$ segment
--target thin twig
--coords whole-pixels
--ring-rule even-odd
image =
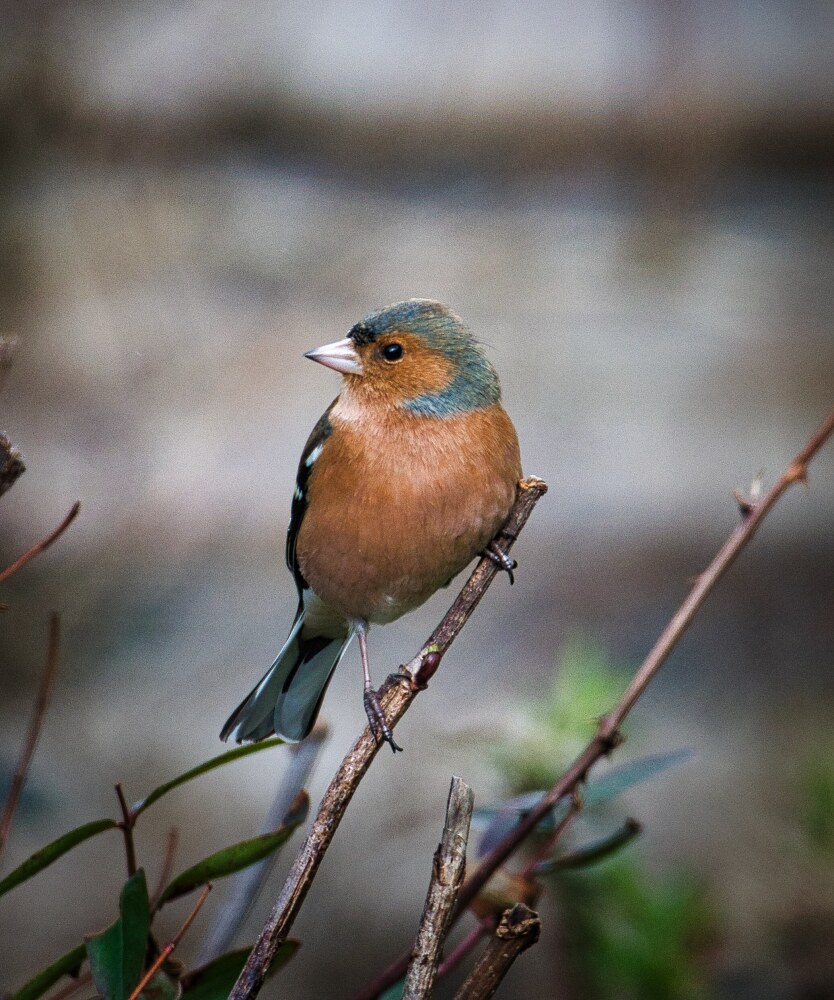
[[[277,901],[230,996],[230,1000],[249,1000],[257,995],[279,946],[285,939],[299,911],[322,860],[354,794],[381,746],[367,727],[344,759],[326,791],[315,820],[303,844]],[[463,627],[498,572],[496,564],[490,558],[482,558],[452,606],[427,642],[408,666],[412,680],[393,674],[381,687],[380,698],[389,726],[393,728],[437,669],[441,659]],[[530,478],[520,482],[516,500],[502,534],[507,538],[502,548],[509,550],[547,487],[541,479]]]
[[[19,800],[24,787],[40,734],[55,682],[59,660],[60,636],[60,619],[56,612],[50,618],[47,656],[44,670],[29,727],[0,819],[0,854],[4,849]]]
[[[136,818],[126,800],[121,784],[117,783],[115,787],[123,818],[118,827],[122,830],[125,844],[127,870],[129,878],[137,871],[137,863],[133,830]]]
[[[540,920],[536,913],[523,904],[518,904],[504,913],[493,937],[470,975],[456,994],[455,1000],[487,1000],[492,997],[514,961],[522,952],[538,941],[540,932]]]
[[[432,874],[422,917],[405,983],[402,1000],[425,1000],[431,995],[439,961],[458,891],[464,877],[467,845],[474,800],[473,791],[459,777],[452,777],[442,838],[433,859]]]
[[[151,896],[150,907],[151,913],[155,911],[159,898],[172,877],[174,861],[179,839],[179,832],[177,827],[172,826],[169,830],[166,844],[166,848],[155,890]]]
[[[696,580],[692,588],[635,674],[626,691],[612,711],[600,719],[594,737],[536,807],[487,854],[462,887],[453,921],[457,920],[494,874],[539,824],[561,798],[572,793],[586,778],[592,766],[623,742],[619,727],[684,633],[701,606],[739,554],[751,540],[764,519],[783,494],[796,482],[807,483],[809,463],[834,432],[834,409],[826,420],[785,470],[768,493],[756,502],[750,501],[742,511],[742,521],[733,531],[707,568]],[[351,1000],[373,1000],[403,976],[409,957],[403,954]]]
[[[80,501],[76,501],[62,522],[50,535],[38,542],[0,573],[0,583],[4,582],[33,558],[50,546],[69,526],[80,510]]]
[[[177,946],[193,922],[212,888],[212,883],[207,883],[200,895],[195,905],[174,937],[162,950],[130,995],[128,1000],[136,1000],[148,984]]]

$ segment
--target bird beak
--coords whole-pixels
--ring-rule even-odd
[[[344,374],[363,375],[363,367],[353,341],[349,338],[345,338],[339,341],[306,352],[303,356]]]

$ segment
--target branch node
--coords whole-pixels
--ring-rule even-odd
[[[597,735],[596,737],[600,747],[602,755],[608,756],[614,750],[623,744],[625,738],[618,728],[619,722],[615,714],[601,716],[598,723]]]
[[[732,494],[736,501],[742,518],[747,518],[756,510],[756,504],[742,493],[741,490],[735,489]]]
[[[537,942],[540,935],[540,921],[538,914],[520,902],[504,912],[496,932],[469,977],[457,993],[454,1000],[486,1000],[493,996],[516,958],[525,950]]]
[[[522,491],[528,491],[532,490],[537,491],[540,495],[544,495],[548,489],[547,483],[539,477],[534,476],[530,476],[519,481],[518,488]]]
[[[537,942],[540,934],[540,920],[538,914],[520,902],[504,913],[496,930],[496,936],[506,940],[513,938],[525,938],[525,948]]]
[[[411,682],[412,689],[416,691],[425,690],[428,686],[429,682],[436,672],[440,665],[443,654],[437,649],[430,649],[423,658]]]
[[[807,487],[809,482],[808,477],[808,469],[807,464],[803,461],[794,461],[789,467],[786,473],[786,479],[790,482],[800,482]]]

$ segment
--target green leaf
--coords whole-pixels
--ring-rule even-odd
[[[86,947],[82,944],[67,953],[43,970],[30,980],[16,992],[11,995],[7,1000],[36,1000],[65,975],[75,975],[86,957]]]
[[[284,824],[276,831],[237,843],[222,849],[199,862],[179,875],[169,883],[160,896],[157,904],[158,908],[171,900],[179,897],[208,882],[232,874],[249,866],[273,853],[286,841],[305,818],[309,800],[305,793],[302,807],[295,808],[289,822]]]
[[[283,745],[284,741],[278,738],[274,738],[257,743],[238,747],[211,759],[197,766],[156,788],[144,799],[139,801],[132,806],[132,812],[137,816],[167,793],[177,787],[197,777],[237,759],[279,745]]]
[[[183,1000],[226,1000],[245,965],[252,948],[251,946],[224,954],[206,965],[187,974],[181,981],[183,989]],[[284,942],[279,948],[267,975],[268,979],[292,958],[300,946],[300,941],[291,939]]]
[[[623,826],[612,833],[584,845],[569,853],[546,860],[536,867],[536,874],[545,874],[555,871],[583,868],[596,863],[618,852],[643,832],[641,824],[634,819],[627,819]]]
[[[651,755],[613,767],[600,778],[589,780],[583,796],[585,808],[599,805],[635,786],[653,778],[671,768],[692,760],[695,756],[694,752],[688,749],[680,749],[670,752]]]
[[[94,983],[105,1000],[126,1000],[140,980],[145,962],[150,924],[150,907],[144,870],[140,869],[125,883],[120,896],[120,915],[114,924],[99,934],[84,938]]]
[[[0,896],[38,873],[79,844],[105,830],[118,828],[117,821],[110,819],[101,819],[83,825],[63,835],[31,856],[0,882]]]

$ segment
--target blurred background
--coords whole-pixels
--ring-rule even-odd
[[[336,376],[302,360],[302,351],[340,337],[368,311],[414,295],[452,305],[489,347],[522,442],[525,469],[551,485],[519,543],[516,587],[500,580],[396,734],[406,753],[380,755],[351,808],[294,931],[304,946],[266,996],[347,997],[413,941],[452,773],[472,783],[479,805],[531,786],[573,746],[541,707],[564,698],[584,739],[607,704],[582,701],[583,664],[614,697],[739,516],[730,491],[773,481],[834,402],[834,73],[834,7],[826,0],[626,0],[620,3],[354,4],[61,2],[4,4],[0,58],[0,332],[21,338],[0,398],[0,424],[25,455],[27,473],[0,502],[0,563],[6,565],[82,500],[81,515],[64,538],[4,586],[0,651],[0,784],[10,778],[43,666],[49,611],[60,610],[65,634],[58,687],[5,859],[6,870],[73,825],[117,812],[113,784],[121,780],[131,799],[221,750],[217,732],[283,643],[296,603],[282,548],[297,459],[310,428],[339,387]],[[619,882],[551,886],[542,901],[543,939],[516,966],[501,996],[834,998],[834,450],[829,446],[812,467],[810,489],[791,491],[706,607],[634,714],[623,757],[688,747],[696,756],[613,807],[646,823]],[[0,991],[14,987],[114,917],[124,867],[118,834],[104,834],[0,901]],[[139,831],[139,853],[154,881],[170,824],[181,830],[177,869],[234,840],[256,835],[287,759],[279,748],[231,766],[171,794]],[[314,804],[363,720],[358,656],[348,655],[324,704],[332,732],[309,787]],[[453,596],[444,591],[417,612],[371,637],[376,680],[415,653]],[[227,891],[221,884],[179,951],[191,962]],[[294,853],[286,850],[241,939],[253,940]],[[161,919],[171,934],[189,907],[183,903]],[[596,926],[579,916],[593,898]],[[609,961],[613,979],[587,971]]]

